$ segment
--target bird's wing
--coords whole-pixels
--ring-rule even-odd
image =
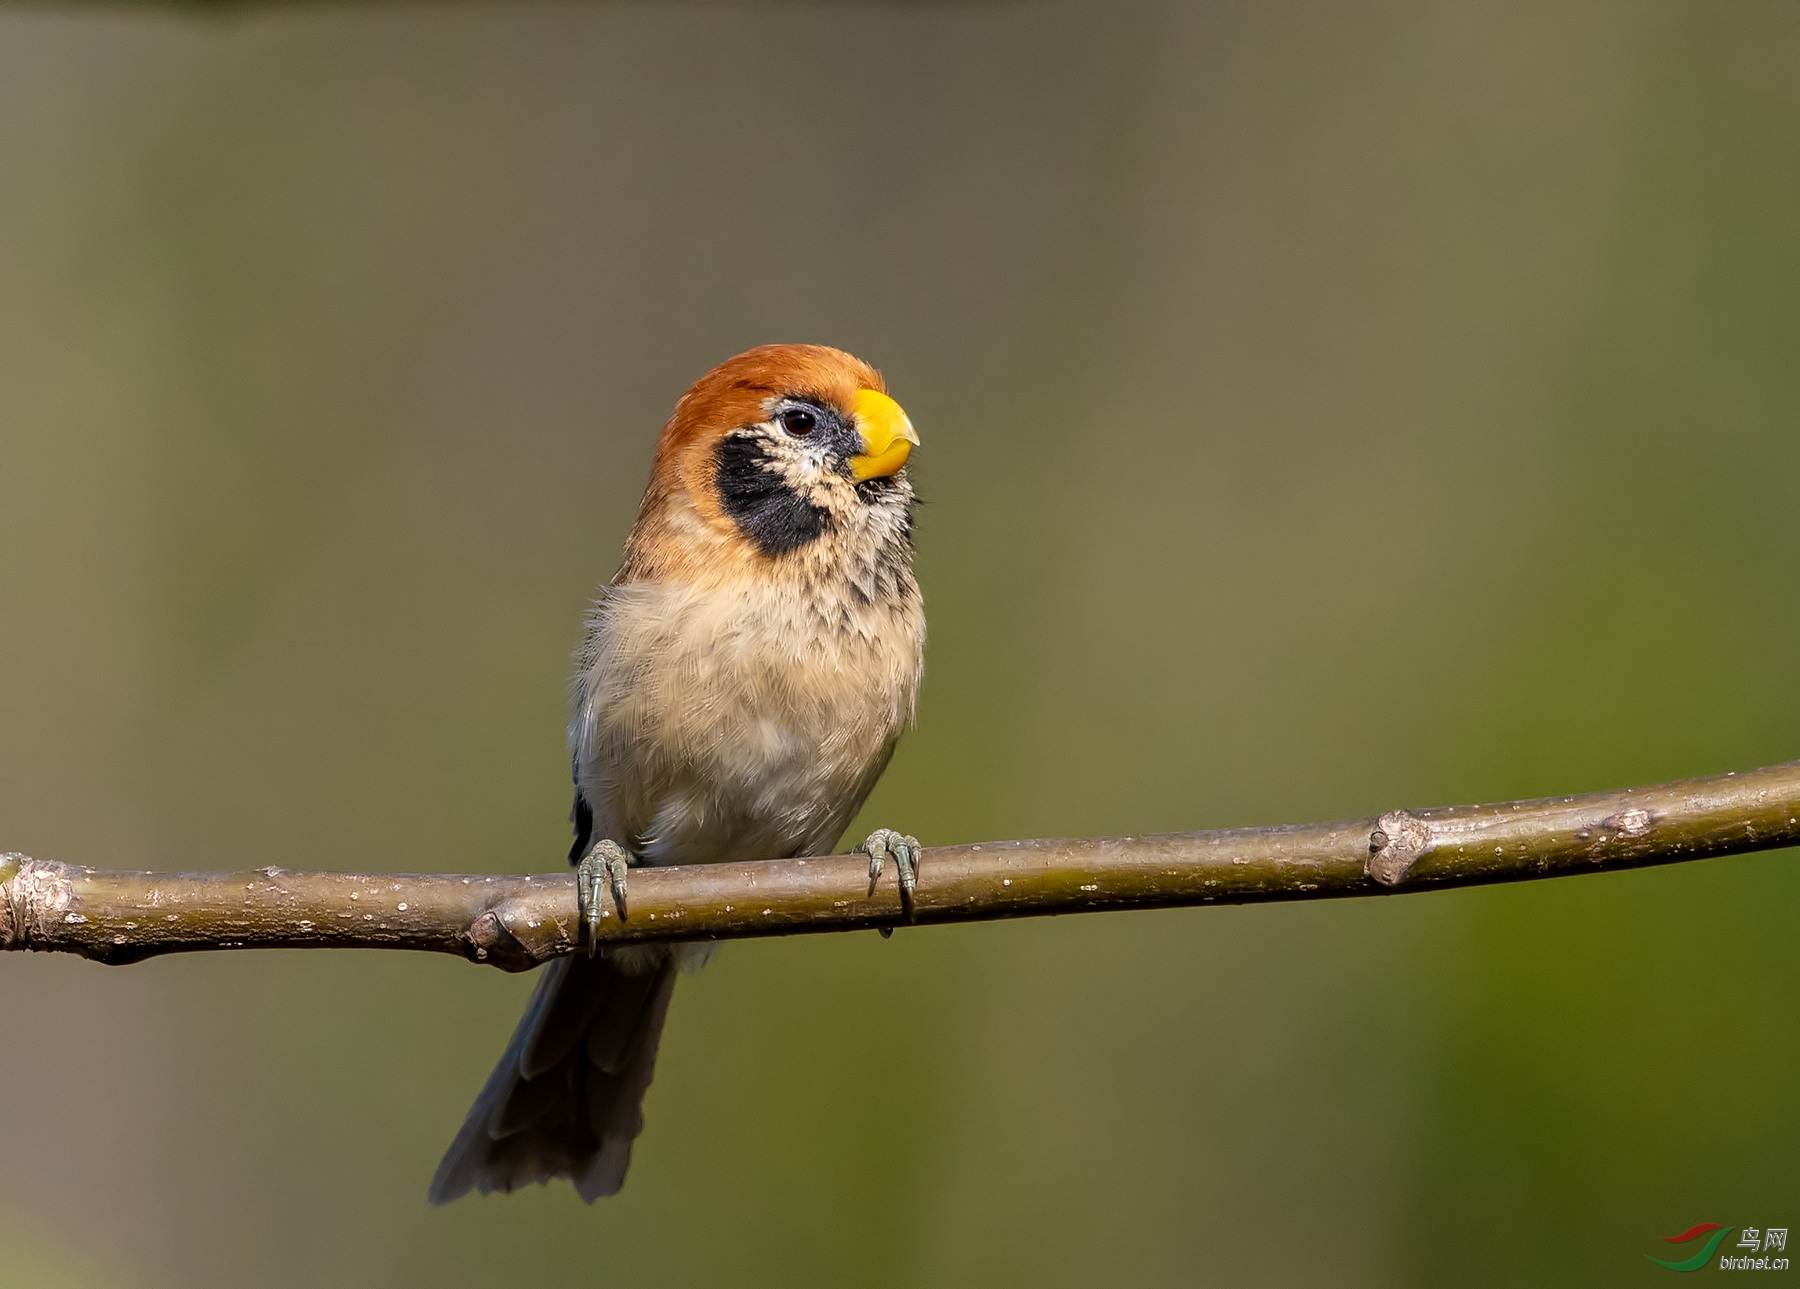
[[[584,641],[577,655],[577,668],[568,737],[574,794],[570,817],[574,835],[569,857],[570,865],[578,865],[595,842],[609,839],[631,851],[634,834],[621,790],[630,780],[612,760],[616,749],[608,747],[596,725],[602,718],[596,706],[596,679],[606,673],[614,652],[608,646],[617,626],[608,604],[613,588],[605,588],[590,609]]]
[[[574,797],[570,815],[574,836],[568,859],[571,867],[579,864],[595,840],[593,808],[584,795],[581,783],[581,768],[579,756],[571,757],[571,773],[574,784]]]

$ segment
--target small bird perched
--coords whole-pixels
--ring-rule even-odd
[[[912,490],[904,468],[918,436],[875,369],[836,348],[770,344],[734,357],[699,379],[677,403],[656,448],[652,472],[620,569],[593,606],[579,660],[570,738],[575,788],[572,850],[590,953],[549,963],[515,1034],[441,1163],[429,1191],[434,1204],[568,1176],[586,1201],[618,1192],[624,1180],[678,967],[705,954],[701,945],[592,947],[606,885],[626,915],[626,867],[829,854],[881,774],[914,710],[926,633],[920,591],[912,569]],[[919,843],[885,828],[865,841],[872,884],[893,855],[904,901],[911,900]]]

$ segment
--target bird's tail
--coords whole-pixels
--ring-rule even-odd
[[[672,954],[631,974],[608,957],[563,957],[549,964],[514,1035],[439,1166],[428,1194],[432,1203],[446,1203],[472,1190],[506,1193],[527,1184],[568,1176],[586,1202],[618,1192],[624,1181],[633,1141],[642,1129],[641,1103],[652,1078],[657,1047],[675,984],[676,962]]]

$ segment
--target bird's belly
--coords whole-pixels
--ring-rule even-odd
[[[764,716],[736,723],[736,733],[718,738],[645,740],[639,744],[619,796],[632,850],[643,863],[672,864],[783,857],[826,851],[836,842],[886,759],[887,748],[876,730],[857,740],[819,727],[817,720],[796,721]]]
[[[609,598],[592,666],[585,672],[575,737],[585,785],[600,817],[644,863],[673,864],[825,853],[833,846],[879,775],[910,712],[918,671],[918,641],[877,631],[838,637],[765,603],[698,603],[667,594]]]
[[[654,810],[647,824],[634,838],[633,850],[644,863],[671,864],[771,858],[826,851],[836,842],[867,790],[862,785],[863,765],[797,755],[791,735],[785,746],[772,754],[765,748],[708,749],[661,774],[645,804]]]

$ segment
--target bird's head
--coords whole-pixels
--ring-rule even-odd
[[[739,355],[708,372],[682,396],[660,438],[651,479],[627,557],[629,571],[648,574],[780,568],[802,570],[880,561],[888,550],[909,557],[912,493],[904,468],[919,437],[875,369],[849,354],[823,345],[766,345]]]

